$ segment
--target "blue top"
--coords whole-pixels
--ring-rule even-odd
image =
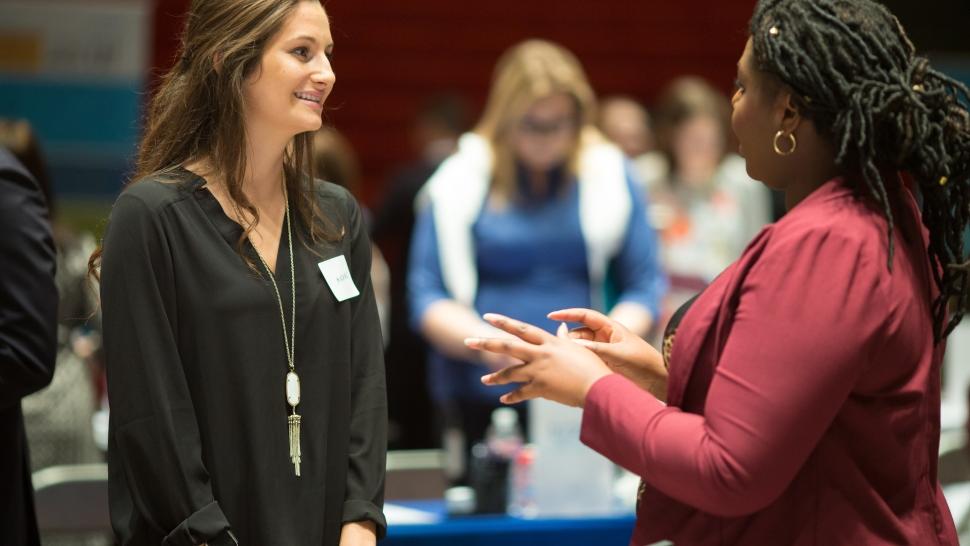
[[[553,173],[549,193],[544,196],[531,195],[520,182],[520,198],[511,202],[502,210],[492,210],[485,205],[472,228],[479,285],[473,306],[478,313],[495,312],[528,322],[552,332],[558,325],[546,317],[547,313],[561,308],[591,307],[591,291],[585,244],[580,224],[578,184],[573,181],[563,189],[560,175]],[[631,196],[632,207],[629,224],[620,251],[610,262],[609,277],[618,292],[618,302],[636,302],[647,308],[658,318],[660,300],[668,285],[659,263],[656,235],[646,220],[644,200],[627,169],[627,183]],[[444,284],[439,256],[434,218],[430,205],[418,217],[413,235],[407,283],[412,325],[418,331],[421,319],[430,305],[440,300],[452,298]],[[429,390],[436,401],[460,399],[496,403],[499,396],[513,388],[501,389],[483,386],[479,378],[490,371],[484,365],[454,360],[432,350],[429,359]]]

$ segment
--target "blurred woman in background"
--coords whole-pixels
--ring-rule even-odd
[[[466,448],[483,437],[492,411],[499,405],[495,393],[481,385],[480,376],[509,364],[509,360],[471,351],[463,343],[464,337],[491,334],[496,331],[479,317],[482,310],[496,310],[534,322],[542,322],[548,309],[576,303],[603,309],[607,278],[619,292],[610,316],[642,335],[652,327],[666,282],[659,265],[657,244],[622,151],[607,142],[595,127],[596,99],[579,62],[568,50],[549,42],[531,39],[512,48],[498,61],[487,106],[475,129],[461,138],[458,151],[443,163],[419,196],[423,207],[413,237],[408,284],[413,324],[429,341],[434,350],[429,363],[429,389],[444,418],[445,448],[454,451],[463,434]]]
[[[644,173],[651,202],[650,217],[661,235],[663,263],[676,287],[685,280],[687,285],[708,283],[728,265],[740,256],[745,246],[771,218],[770,192],[762,185],[752,180],[745,171],[744,161],[735,153],[729,125],[730,108],[727,98],[700,78],[686,77],[672,82],[663,93],[657,105],[655,119],[660,156],[666,161],[651,164],[658,169],[653,173]]]

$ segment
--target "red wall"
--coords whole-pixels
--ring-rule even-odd
[[[686,74],[699,74],[729,93],[746,34],[746,24],[755,0],[601,0],[597,2],[574,0],[495,0],[488,2],[461,2],[457,0],[327,0],[325,4],[331,16],[335,43],[337,84],[329,102],[331,122],[348,137],[359,153],[365,179],[365,200],[373,204],[379,197],[381,183],[394,167],[410,158],[409,123],[423,98],[444,91],[455,91],[469,98],[474,120],[487,92],[493,64],[503,50],[519,41],[533,36],[553,40],[570,48],[583,62],[595,88],[600,94],[627,93],[650,103],[669,79]],[[155,65],[164,68],[173,57],[180,17],[189,0],[158,0]]]

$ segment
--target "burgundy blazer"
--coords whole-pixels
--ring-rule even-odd
[[[581,436],[584,443],[643,478],[632,544],[640,546],[667,538],[681,545],[807,545],[958,544],[954,525],[937,479],[942,344],[935,347],[930,305],[935,294],[925,250],[927,233],[916,220],[919,213],[909,193],[897,213],[893,270],[889,271],[886,223],[879,212],[859,201],[840,179],[826,183],[754,239],[740,259],[721,274],[695,301],[681,321],[671,348],[667,406],[619,375],[606,376],[593,386],[586,401]]]

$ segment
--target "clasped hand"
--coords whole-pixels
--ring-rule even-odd
[[[582,323],[582,327],[569,332],[563,323],[556,336],[529,324],[497,314],[486,314],[483,318],[498,329],[511,334],[515,338],[467,338],[464,343],[470,348],[504,355],[518,360],[523,363],[506,367],[481,379],[487,385],[523,384],[518,389],[501,397],[502,403],[511,404],[535,398],[543,398],[574,407],[583,407],[589,389],[601,378],[615,372],[626,377],[661,400],[665,399],[667,374],[660,354],[650,345],[618,323],[595,311],[584,309],[568,309],[549,313],[549,318],[557,321]]]

